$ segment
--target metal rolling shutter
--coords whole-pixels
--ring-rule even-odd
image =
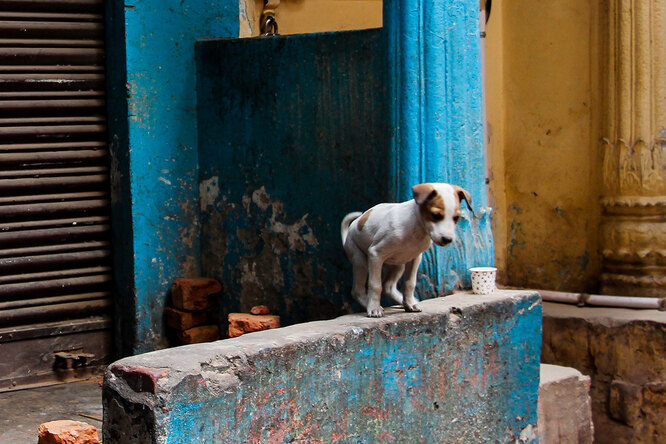
[[[108,154],[106,140],[103,1],[99,0],[0,0],[0,354],[3,359],[24,359],[11,367],[0,363],[0,388],[37,382],[54,369],[52,353],[64,350],[86,352],[108,342],[110,323],[111,293]],[[86,345],[86,337],[92,332],[97,332],[94,340]],[[26,346],[34,351],[33,356],[26,356]],[[96,355],[93,361],[103,359],[98,349]],[[45,365],[30,362],[38,357]]]

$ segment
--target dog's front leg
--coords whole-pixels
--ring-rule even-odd
[[[382,278],[382,272],[383,260],[375,254],[368,252],[368,284],[367,299],[368,303],[367,308],[367,315],[370,317],[382,317],[384,313],[381,304]]]
[[[421,310],[417,300],[414,296],[418,269],[422,258],[422,254],[420,254],[415,258],[406,264],[405,277],[403,292],[403,305],[405,310],[409,312],[420,312]]]

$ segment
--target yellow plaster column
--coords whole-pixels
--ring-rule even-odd
[[[601,230],[603,263],[602,293],[636,296],[663,297],[666,291],[666,0],[604,0],[606,14],[603,18],[605,51],[603,68],[604,132],[602,140],[604,195],[602,203],[604,213]]]

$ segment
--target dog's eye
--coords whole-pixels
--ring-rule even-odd
[[[434,221],[439,221],[443,220],[444,216],[440,213],[431,213],[431,215]]]
[[[460,217],[461,216],[457,215],[453,217],[454,224],[455,222],[457,225],[458,221],[459,223]]]

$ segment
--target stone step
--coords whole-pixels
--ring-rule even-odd
[[[592,443],[594,435],[591,410],[590,389],[590,377],[585,375],[573,368],[547,364],[541,364],[538,403],[538,423],[539,439],[542,444],[569,443]]]

